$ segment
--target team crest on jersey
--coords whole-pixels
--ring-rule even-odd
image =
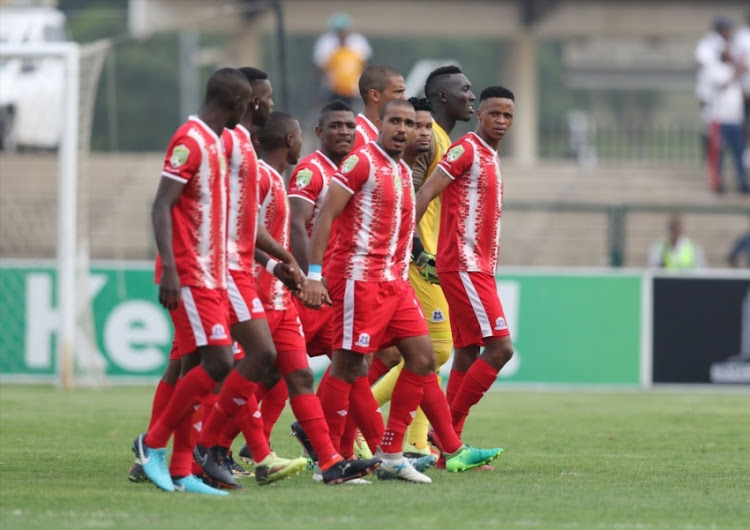
[[[173,168],[179,168],[185,164],[190,154],[190,151],[188,147],[182,144],[181,144],[174,147],[170,158],[170,163]]]
[[[342,174],[347,174],[355,167],[359,160],[356,155],[352,155],[345,160],[342,165],[341,170]]]
[[[436,323],[443,322],[446,320],[442,311],[438,309],[435,309],[432,314],[432,319],[431,317],[430,322]]]
[[[456,145],[448,151],[446,157],[449,162],[453,162],[457,160],[462,156],[465,151],[464,147],[460,145]]]
[[[211,334],[210,338],[214,340],[219,340],[227,338],[226,330],[222,324],[214,324],[211,329]]]
[[[299,189],[303,189],[310,184],[313,173],[310,169],[302,169],[297,173],[296,180],[296,184]]]
[[[501,330],[505,330],[507,329],[507,325],[505,319],[502,317],[498,317],[496,320],[495,327],[494,329],[499,331]]]
[[[356,343],[354,343],[358,346],[365,347],[369,347],[370,342],[370,338],[369,334],[365,333],[360,333]]]

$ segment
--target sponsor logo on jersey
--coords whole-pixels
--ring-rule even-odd
[[[457,160],[462,156],[465,151],[464,147],[460,145],[456,145],[448,151],[446,157],[448,162],[453,162]]]
[[[299,189],[303,189],[310,184],[313,174],[312,170],[308,169],[302,169],[297,173],[296,180],[296,184]]]
[[[358,346],[365,347],[369,347],[370,342],[370,338],[369,334],[365,333],[360,333],[356,343],[354,343]]]
[[[257,297],[253,299],[252,304],[252,312],[255,313],[263,312],[263,306],[260,300]]]
[[[223,174],[227,172],[227,166],[226,159],[223,152],[222,151],[219,155],[220,169],[222,173]]]
[[[507,329],[507,325],[505,320],[503,317],[499,317],[496,319],[495,326],[494,330],[503,330]]]
[[[431,322],[435,323],[444,322],[445,320],[442,310],[437,309],[433,311],[430,321]]]
[[[226,339],[227,337],[226,330],[222,324],[214,324],[211,329],[211,334],[210,338],[214,340]]]
[[[188,147],[182,144],[181,144],[174,147],[170,158],[170,163],[173,168],[179,168],[185,164],[190,154],[190,151]]]
[[[342,163],[341,170],[342,174],[347,174],[355,167],[359,160],[356,155],[351,155]]]

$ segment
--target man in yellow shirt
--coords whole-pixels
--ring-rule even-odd
[[[430,205],[417,227],[417,233],[409,273],[410,282],[421,304],[436,353],[436,371],[449,360],[452,350],[452,341],[447,302],[439,285],[435,271],[435,255],[439,230],[441,201],[438,196]],[[431,174],[452,143],[449,136],[457,121],[469,121],[473,113],[473,103],[476,97],[471,90],[471,83],[458,66],[443,66],[430,73],[425,83],[425,95],[432,105],[433,125],[433,139],[428,152],[418,157],[412,169],[415,191],[419,191],[426,178]],[[429,424],[421,408],[412,422],[407,434],[404,452],[409,453],[430,454],[427,438]],[[403,366],[403,361],[373,386],[373,394],[380,405],[389,401],[396,381]],[[448,404],[452,399],[450,383],[448,393]]]

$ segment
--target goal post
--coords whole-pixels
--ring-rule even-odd
[[[55,257],[56,279],[56,297],[59,317],[58,321],[55,362],[56,382],[61,388],[69,388],[74,385],[76,350],[77,321],[86,309],[85,298],[87,289],[88,263],[86,236],[81,230],[81,208],[86,208],[85,200],[79,201],[79,179],[86,178],[80,160],[89,150],[92,117],[96,91],[102,66],[111,42],[106,40],[87,44],[71,42],[60,42],[13,44],[7,43],[0,45],[0,61],[16,59],[40,61],[46,59],[55,59],[60,61],[63,73],[61,91],[59,141],[57,149],[57,204]]]

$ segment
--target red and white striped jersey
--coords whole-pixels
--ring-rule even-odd
[[[253,270],[255,243],[257,231],[258,189],[258,162],[249,131],[239,123],[233,130],[225,129],[222,135],[229,167],[228,176],[229,189],[228,236],[227,242],[228,268],[232,270],[243,270],[249,273]]]
[[[442,193],[442,206],[440,230],[436,258],[437,271],[478,271],[494,275],[497,268],[501,230],[501,218],[503,191],[501,167],[497,152],[472,131],[453,144],[439,163],[439,167],[453,180]]]
[[[289,198],[295,197],[313,204],[313,213],[306,226],[308,238],[312,235],[313,226],[321,207],[331,179],[338,169],[335,163],[319,150],[317,150],[299,162],[291,176],[289,187]],[[324,267],[328,262],[333,248],[332,244],[335,232],[335,222],[334,222],[323,262]]]
[[[356,131],[353,145],[351,153],[355,151],[359,148],[367,143],[376,141],[379,134],[378,128],[367,118],[360,112],[356,117]]]
[[[370,142],[348,156],[332,180],[332,185],[339,185],[353,195],[337,219],[336,239],[327,272],[327,276],[367,281],[390,281],[407,278],[409,257],[415,225],[414,210],[414,195],[410,169],[403,160],[397,163],[375,142]]]
[[[288,250],[290,246],[290,211],[284,181],[281,175],[273,168],[264,161],[260,159],[258,176],[259,190],[258,196],[260,205],[258,220],[266,229],[272,238]],[[256,281],[256,291],[266,310],[285,310],[290,308],[292,303],[290,293],[284,286],[282,282],[260,265],[256,263],[254,270]]]
[[[172,179],[185,185],[177,202],[171,210],[172,228],[172,247],[181,285],[203,287],[213,289],[227,289],[226,271],[227,165],[222,141],[217,134],[196,116],[191,116],[174,134],[167,149],[162,177]],[[162,266],[160,258],[157,254],[155,280],[160,282]]]

